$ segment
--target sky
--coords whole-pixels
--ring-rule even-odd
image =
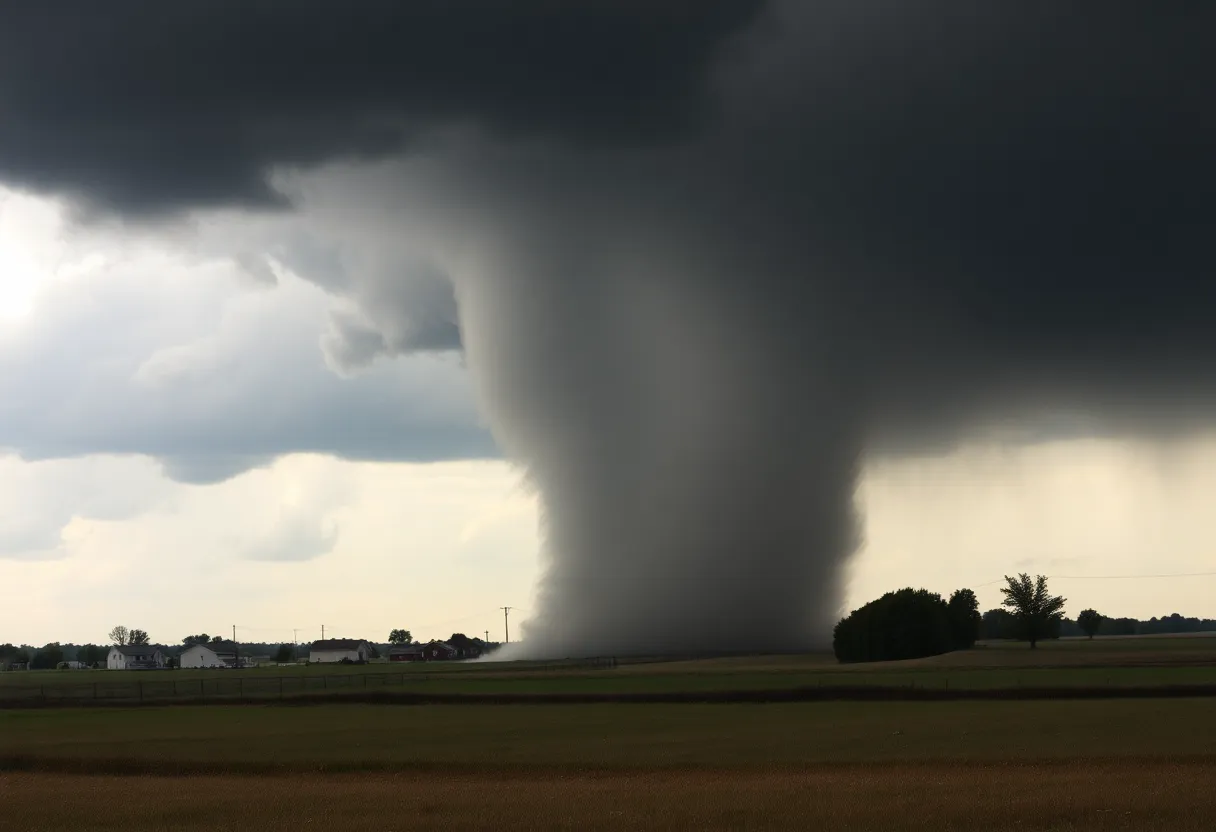
[[[527,627],[523,655],[823,647],[839,613],[895,586],[974,587],[989,607],[1004,572],[1050,573],[1074,602],[1124,615],[1213,614],[1205,514],[1216,405],[1212,228],[1216,221],[1216,125],[1209,102],[1216,69],[1208,40],[1216,7],[1069,3],[962,6],[947,0],[739,0],[557,5],[548,0],[314,4],[187,0],[157,8],[77,1],[71,15],[13,2],[0,33],[0,579],[22,589],[0,608],[0,640],[91,640],[120,622],[170,642],[197,630],[373,636],[403,626],[424,637],[491,629],[503,604]]]
[[[250,276],[234,259],[204,255],[203,231],[174,229],[155,234],[75,229],[60,200],[5,190],[0,201],[0,423],[7,448],[0,460],[0,536],[0,642],[101,642],[113,624],[141,627],[168,644],[195,632],[230,633],[251,641],[311,640],[326,635],[383,639],[392,627],[410,628],[416,638],[443,638],[456,631],[502,638],[504,604],[526,618],[542,568],[537,498],[517,468],[492,454],[458,460],[361,460],[360,444],[337,437],[355,417],[363,429],[414,432],[420,445],[438,429],[480,433],[482,421],[462,363],[449,355],[384,357],[359,375],[347,374],[326,357],[334,317],[345,305],[272,260],[273,282]],[[1034,443],[969,442],[942,453],[871,457],[858,484],[857,502],[864,521],[864,547],[850,569],[846,605],[852,608],[892,588],[911,584],[942,592],[975,586],[985,609],[999,603],[998,578],[1017,571],[1079,577],[1213,571],[1215,522],[1207,501],[1216,485],[1216,436],[1174,441],[1080,438]],[[1088,605],[1118,615],[1213,614],[1214,577],[1137,580],[1057,578],[1052,585],[1070,599],[1070,614]],[[199,464],[165,464],[211,446],[236,455],[229,433],[260,410],[259,423],[319,446],[316,452],[287,451],[221,482],[200,479]],[[361,396],[360,414],[349,417],[352,396]],[[370,381],[391,394],[360,393]]]

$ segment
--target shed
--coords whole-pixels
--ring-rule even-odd
[[[354,662],[365,662],[372,657],[372,649],[367,641],[359,639],[324,639],[313,642],[310,649],[309,661],[320,663],[337,663],[345,659]]]

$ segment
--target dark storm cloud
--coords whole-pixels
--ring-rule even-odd
[[[838,609],[842,571],[857,539],[851,501],[858,460],[866,448],[919,449],[982,423],[1073,413],[1110,428],[1153,432],[1210,418],[1216,341],[1211,245],[1216,186],[1211,4],[790,1],[767,6],[698,4],[673,15],[636,4],[360,6],[349,21],[283,14],[272,39],[262,10],[227,29],[199,19],[150,51],[142,40],[112,59],[91,48],[62,70],[25,46],[4,67],[49,70],[0,94],[19,129],[0,138],[0,168],[24,181],[128,208],[268,201],[261,174],[270,167],[388,151],[409,135],[405,159],[426,158],[384,186],[401,188],[400,231],[416,236],[417,257],[454,281],[462,341],[499,441],[528,471],[543,497],[550,564],[527,640],[534,653],[790,648],[821,638]],[[450,308],[439,292],[418,297],[401,284],[410,269],[372,268],[345,275],[345,294],[360,301],[362,316],[337,325],[334,356],[351,364],[437,340],[424,307]],[[212,76],[196,63],[221,38],[237,56]],[[340,43],[357,43],[370,72],[338,61]],[[394,39],[386,9],[424,22]],[[439,130],[466,122],[490,129],[469,139]],[[250,43],[281,59],[264,70]],[[451,8],[459,37],[436,23]],[[137,58],[148,75],[114,70]]]
[[[706,60],[725,37],[755,14],[759,0],[590,2],[466,0],[357,0],[341,3],[300,3],[289,0],[185,0],[168,4],[133,0],[44,4],[7,0],[0,29],[0,176],[33,187],[65,191],[134,213],[226,203],[275,204],[281,200],[264,182],[267,169],[276,164],[309,165],[341,157],[376,157],[397,151],[409,137],[439,121],[470,122],[503,134],[599,141],[633,141],[681,130],[698,116]]]
[[[427,352],[447,352],[460,350],[461,342],[457,306],[451,281],[443,272],[427,262],[403,262],[397,261],[364,268],[358,287],[352,294],[362,311],[357,314],[340,310],[331,314],[331,329],[324,344],[327,355],[342,371],[369,367],[378,357]]]

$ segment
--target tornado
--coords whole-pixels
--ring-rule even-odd
[[[1215,415],[1216,297],[1210,239],[1216,212],[1216,119],[1209,101],[1216,65],[1205,38],[1216,23],[1216,7],[1070,2],[991,5],[865,0],[614,3],[354,2],[332,6],[214,1],[141,14],[133,4],[82,4],[73,22],[21,3],[0,35],[0,180],[70,199],[84,218],[119,215],[133,224],[218,210],[279,213],[310,209],[273,184],[284,172],[331,182],[374,167],[377,189],[395,194],[362,240],[377,267],[349,273],[339,288],[362,312],[337,322],[329,358],[338,366],[414,351],[461,350],[497,444],[537,492],[542,510],[545,572],[516,655],[531,657],[793,651],[824,645],[841,610],[844,575],[865,531],[852,499],[866,457],[920,453],[988,432],[1026,443],[1072,431],[1157,437],[1210,428]]]

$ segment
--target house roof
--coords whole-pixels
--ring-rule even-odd
[[[160,649],[154,645],[117,645],[112,648],[117,650],[124,655],[149,655],[156,652]]]
[[[325,639],[313,642],[311,646],[311,650],[354,650],[368,643],[364,640],[360,639]]]
[[[390,655],[404,655],[408,654],[421,653],[427,645],[419,643],[412,643],[410,644],[390,645],[389,652]]]
[[[219,656],[234,656],[237,652],[236,645],[231,642],[207,642],[209,643],[196,644],[183,647],[182,652],[184,652],[195,647],[201,647],[206,649]]]

